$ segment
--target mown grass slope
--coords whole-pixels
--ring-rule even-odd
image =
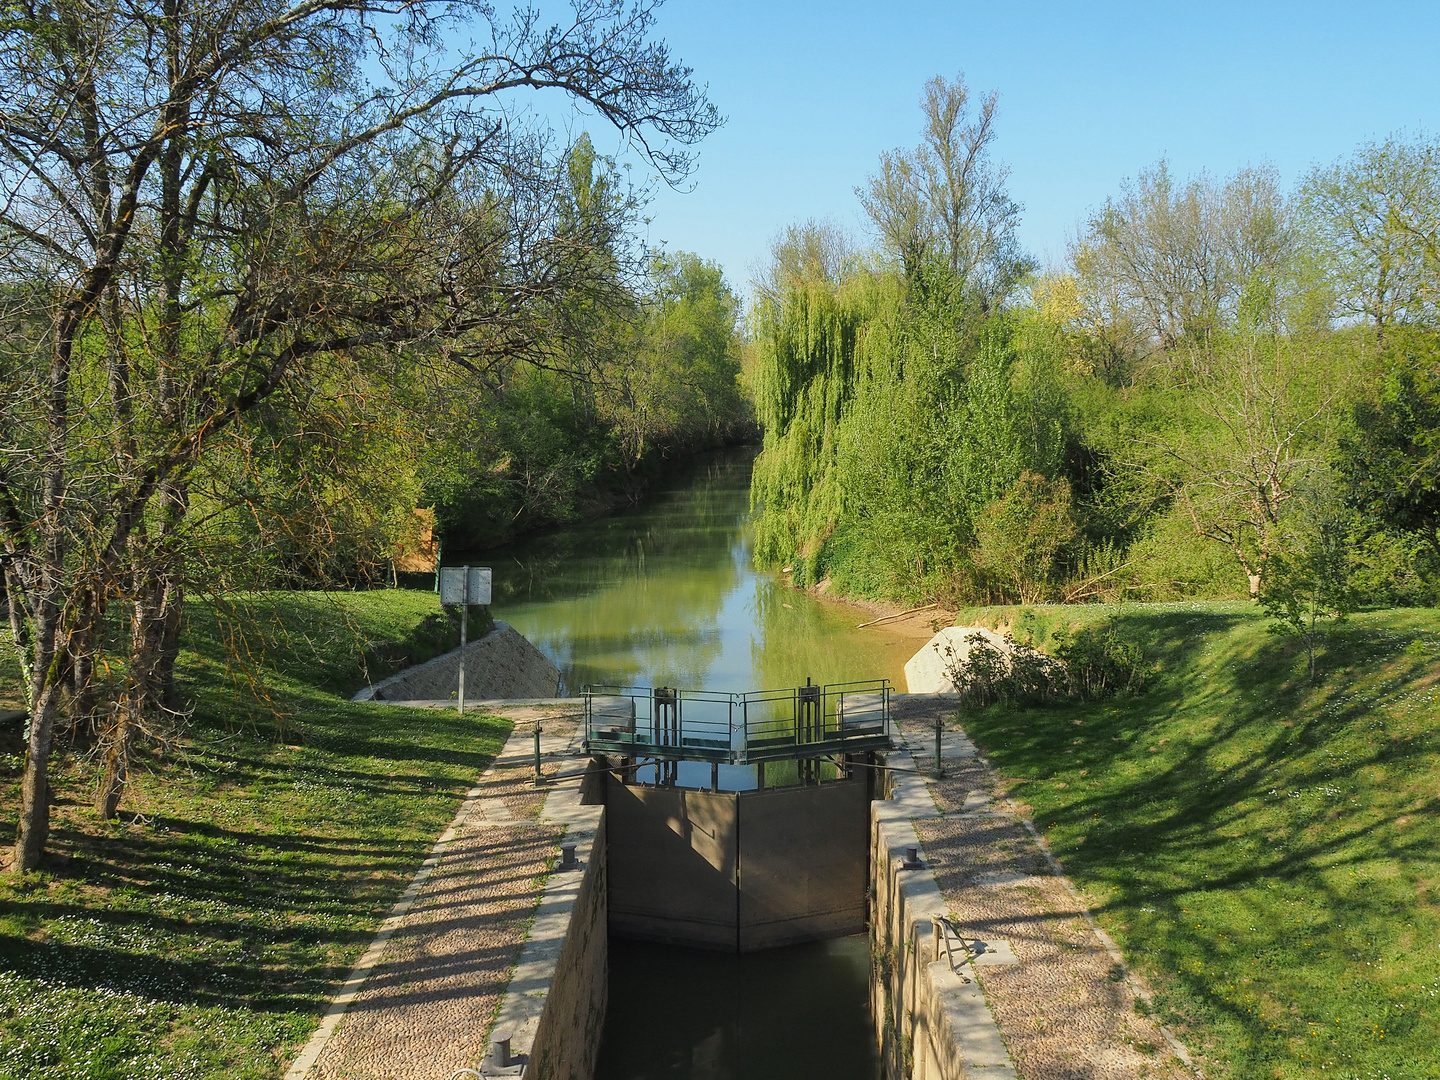
[[[1440,629],[1440,611],[1396,610],[1362,613],[1336,630],[1311,684],[1302,651],[1268,631],[1266,620],[1248,604],[1191,604],[973,609],[956,622],[1014,627],[1043,646],[1057,627],[1107,621],[1142,640],[1159,673],[1143,696],[1088,704],[972,711],[961,719],[1033,818],[1127,956],[1155,987],[1159,1011],[1199,1055],[1210,1077],[1352,1077],[1360,1080],[1440,1078]]]
[[[347,970],[455,810],[458,800],[497,751],[510,726],[498,719],[349,703],[366,661],[388,667],[428,655],[445,644],[434,623],[416,630],[439,606],[430,594],[388,591],[334,596],[275,594],[236,599],[257,629],[237,636],[231,616],[197,604],[189,609],[179,682],[195,713],[176,729],[165,753],[151,752],[138,763],[118,821],[102,822],[90,807],[96,771],[80,746],[60,755],[50,860],[23,883],[0,877],[0,1077],[30,1080],[276,1077],[318,1020],[331,985]],[[12,736],[0,769],[0,837],[14,836],[20,757]]]

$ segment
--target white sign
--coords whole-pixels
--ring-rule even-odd
[[[443,605],[489,605],[491,601],[492,569],[488,567],[442,567],[440,571],[440,598]]]
[[[491,604],[492,570],[488,567],[469,567],[467,581],[468,603],[475,605],[487,605]]]

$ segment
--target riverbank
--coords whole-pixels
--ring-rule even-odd
[[[548,533],[639,508],[651,497],[685,483],[688,475],[705,467],[710,460],[736,455],[752,460],[760,452],[760,432],[748,427],[732,441],[658,454],[618,487],[596,486],[582,492],[557,516],[504,515],[506,522],[500,529],[490,529],[457,507],[440,534],[442,554],[448,559],[482,559],[496,552]]]
[[[935,604],[919,606],[905,605],[891,601],[836,596],[831,593],[828,580],[811,587],[801,588],[793,584],[789,575],[782,572],[781,577],[786,586],[809,595],[831,610],[855,619],[854,626],[856,630],[909,650],[906,659],[922,648],[941,628],[956,625],[957,611]],[[897,692],[904,693],[910,691],[902,677],[895,682]]]
[[[1105,929],[1155,993],[1142,1007],[1172,1026],[1211,1078],[1439,1077],[1433,1047],[1440,990],[1440,865],[1440,611],[1414,608],[1360,613],[1335,630],[1311,683],[1302,647],[1274,633],[1251,603],[1189,603],[974,609],[958,615],[966,623],[1021,626],[1042,646],[1064,625],[1104,623],[1143,644],[1155,678],[1144,696],[1031,708],[966,710],[962,724],[999,775],[995,793],[1032,822]]]
[[[189,607],[179,672],[181,694],[196,705],[187,725],[173,732],[166,753],[141,753],[117,821],[102,821],[91,808],[95,768],[78,750],[58,754],[50,853],[39,871],[19,882],[0,877],[0,1029],[7,1068],[26,1080],[58,1080],[81,1075],[141,1075],[158,1080],[276,1078],[311,1033],[335,986],[362,952],[466,794],[496,755],[513,725],[500,717],[350,703],[347,696],[364,683],[360,658],[385,644],[397,648],[438,605],[431,595],[387,591],[335,595],[275,594],[242,598],[260,631],[240,640],[244,653],[227,647],[225,625],[197,604]],[[0,772],[0,832],[13,836],[18,801],[19,757],[7,754]]]

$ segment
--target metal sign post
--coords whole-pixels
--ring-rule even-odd
[[[491,602],[492,570],[488,567],[442,567],[439,571],[439,590],[442,605],[460,605],[462,610],[460,642],[460,658],[458,676],[458,709],[462,716],[465,708],[465,675],[468,626],[468,608],[472,605],[488,606]]]

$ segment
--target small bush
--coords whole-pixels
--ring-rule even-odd
[[[1146,662],[1144,651],[1139,642],[1124,636],[1112,628],[1086,627],[1074,632],[1056,631],[1053,636],[1056,647],[1056,655],[1066,670],[1069,693],[1084,700],[1096,700],[1113,696],[1119,693],[1138,694],[1143,692],[1153,672]]]
[[[1064,687],[1064,673],[1056,661],[1028,645],[1022,644],[1007,635],[1005,652],[998,648],[981,633],[972,633],[966,639],[969,654],[961,658],[953,648],[946,648],[947,673],[966,705],[981,706],[1002,702],[1013,703],[1042,701],[1056,696]]]

